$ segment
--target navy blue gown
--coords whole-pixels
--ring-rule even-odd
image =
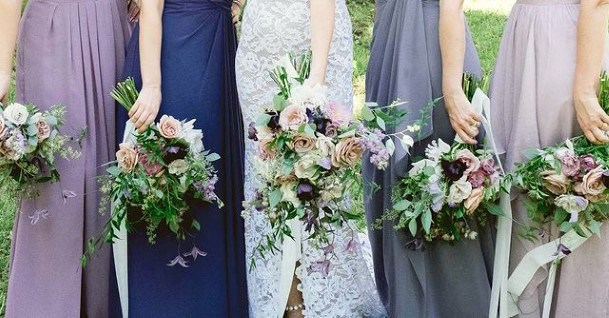
[[[129,317],[248,317],[248,312],[243,221],[240,216],[242,210],[243,192],[243,128],[235,81],[234,62],[236,47],[236,36],[230,13],[231,0],[166,0],[163,16],[163,34],[161,66],[163,99],[159,115],[167,114],[179,119],[196,119],[195,128],[203,129],[205,146],[223,158],[215,163],[221,177],[215,192],[226,203],[222,210],[209,204],[191,203],[192,212],[201,225],[201,231],[195,234],[194,244],[208,255],[200,257],[194,262],[189,258],[189,268],[166,266],[178,253],[178,241],[167,232],[159,237],[155,245],[149,245],[144,229],[137,227],[129,235]],[[135,77],[137,85],[141,85],[139,49],[139,27],[135,28],[130,44],[125,69],[125,77]],[[126,112],[120,109],[117,122],[118,136],[123,136],[124,124],[128,118]],[[192,246],[194,239],[190,238],[181,243],[181,253],[187,253]]]

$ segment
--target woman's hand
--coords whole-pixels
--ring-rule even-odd
[[[233,0],[232,5],[231,11],[233,22],[235,25],[239,23],[241,18],[241,14],[243,9],[243,7],[245,4],[245,0]]]
[[[575,107],[579,124],[588,140],[596,144],[602,144],[609,143],[609,116],[604,112],[599,103],[597,96],[593,94],[576,95],[575,96]]]
[[[470,144],[477,144],[476,136],[477,138],[479,131],[480,123],[482,119],[480,114],[475,110],[461,89],[460,88],[453,93],[445,94],[444,98],[445,106],[449,114],[451,125],[456,132],[463,141],[464,142]]]
[[[8,102],[8,96],[10,85],[11,76],[10,73],[2,72],[0,72],[0,103],[6,106]]]
[[[160,87],[156,86],[144,86],[141,91],[137,100],[129,112],[129,116],[139,133],[143,132],[153,123],[157,116],[159,111],[162,98]]]

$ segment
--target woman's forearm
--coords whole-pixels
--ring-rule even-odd
[[[463,0],[440,0],[440,12],[439,29],[441,53],[443,70],[443,89],[444,95],[447,95],[462,92],[462,78],[466,45],[466,40],[465,23],[463,11]]]
[[[140,35],[139,33],[140,53],[140,58],[142,81],[143,87],[157,88],[161,88],[161,57],[162,35],[162,16],[164,4],[164,0],[146,0],[141,2],[141,7],[139,23]]]
[[[328,63],[328,58],[334,32],[336,5],[335,0],[311,0],[311,48],[312,52],[311,77],[317,78],[324,82]]]
[[[12,72],[13,59],[16,43],[19,22],[21,14],[22,0],[0,0],[0,73],[9,74]]]
[[[577,57],[574,90],[576,96],[588,95],[595,97],[600,74],[603,66],[607,35],[609,10],[609,0],[582,0],[580,7],[580,16],[578,25],[577,44]]]

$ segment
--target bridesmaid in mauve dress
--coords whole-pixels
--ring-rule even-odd
[[[392,207],[391,199],[392,187],[406,172],[410,164],[410,157],[421,157],[430,141],[440,138],[449,143],[453,142],[455,135],[445,103],[441,100],[434,109],[432,119],[423,129],[421,137],[408,154],[399,146],[389,168],[382,173],[369,164],[364,167],[365,200],[377,285],[383,301],[392,317],[418,317],[422,318],[461,317],[466,318],[487,316],[490,299],[494,246],[490,225],[479,229],[479,240],[462,242],[453,246],[443,242],[435,242],[427,245],[424,250],[415,249],[417,241],[404,231],[394,231],[393,222],[385,222],[382,230],[371,229],[376,219],[381,218],[384,212]],[[453,0],[377,0],[377,13],[366,86],[367,100],[382,105],[386,105],[397,99],[408,102],[403,106],[409,113],[400,130],[421,116],[421,109],[431,101],[444,95],[449,88],[442,85],[451,82],[453,90],[461,100],[460,106],[471,107],[467,101],[463,102],[460,80],[463,70],[480,76],[482,72],[472,38],[463,24],[462,43],[449,50],[458,53],[451,62],[450,81],[443,77],[443,55],[440,48],[440,15],[441,9],[455,19],[450,22],[464,23],[459,1]],[[370,186],[372,182],[382,188],[378,190]],[[468,134],[471,139],[476,133]],[[445,35],[450,39],[455,35]]]
[[[219,181],[216,186],[216,193],[226,205],[221,209],[208,203],[191,202],[192,213],[201,225],[201,230],[182,244],[169,235],[167,228],[154,245],[149,244],[145,227],[137,224],[128,238],[128,265],[129,317],[248,317],[248,309],[244,233],[244,227],[242,218],[244,141],[242,117],[238,101],[235,77],[236,32],[231,17],[232,0],[146,0],[141,3],[140,23],[135,29],[129,45],[124,77],[134,77],[142,92],[134,108],[141,107],[144,111],[141,118],[149,118],[149,122],[136,124],[136,128],[143,129],[158,115],[169,115],[179,119],[196,119],[195,128],[203,130],[205,148],[219,154],[222,159],[214,163],[218,171]],[[118,142],[122,142],[124,124],[130,118],[122,108],[118,117]],[[182,256],[188,267],[168,263],[178,255]],[[193,244],[201,250],[201,254],[190,254]]]
[[[553,146],[567,139],[582,134],[576,110],[580,108],[590,114],[590,101],[597,104],[595,87],[603,64],[609,66],[609,55],[605,48],[607,33],[607,6],[601,6],[602,0],[582,0],[580,13],[580,0],[518,0],[513,9],[505,29],[491,86],[492,122],[499,151],[505,156],[506,168],[512,170],[515,164],[522,161],[526,150]],[[562,261],[555,291],[552,317],[609,317],[609,245],[606,239],[609,234],[609,225],[601,228],[601,238],[594,236]],[[537,241],[531,241],[521,237],[522,227],[516,224],[530,224],[523,197],[516,196],[512,206],[515,223],[511,243],[510,270],[514,269],[528,252],[539,245],[555,239],[561,234],[554,225],[547,229],[549,234]],[[538,271],[519,299],[520,317],[541,317],[548,273],[545,267]],[[574,95],[574,82],[576,88],[589,83],[592,98],[586,98],[586,103],[577,102],[580,98]],[[609,130],[609,117],[605,117],[605,125],[601,125],[599,131]],[[587,68],[588,74],[576,69],[576,64],[582,70]],[[587,115],[582,111],[581,118],[587,121]],[[600,135],[599,141],[607,141],[606,137]]]
[[[86,240],[100,232],[108,215],[99,214],[99,200],[96,176],[102,173],[101,165],[110,161],[114,152],[114,102],[108,94],[121,74],[125,53],[125,40],[128,35],[127,9],[125,0],[30,0],[21,20],[17,58],[17,100],[23,103],[32,102],[43,109],[60,102],[67,110],[66,125],[62,132],[77,137],[84,127],[88,132],[82,143],[82,156],[77,160],[57,162],[62,179],[60,183],[39,186],[40,197],[30,200],[22,200],[14,227],[6,315],[11,318],[32,317],[108,317],[108,277],[110,269],[110,249],[106,248],[100,251],[87,268],[83,269],[80,263]],[[7,1],[2,1],[0,23],[19,20],[6,17],[9,12]],[[21,1],[10,1],[11,14],[18,18],[21,8]],[[1,29],[0,37],[11,37],[13,25]]]

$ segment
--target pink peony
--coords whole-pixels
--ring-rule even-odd
[[[332,121],[334,123],[339,126],[343,126],[348,124],[352,119],[352,113],[350,109],[344,104],[336,102],[330,102],[326,107],[326,112],[329,117]]]
[[[482,168],[478,170],[477,170],[468,175],[468,180],[472,185],[473,188],[479,188],[483,186],[487,176],[484,170]]]

